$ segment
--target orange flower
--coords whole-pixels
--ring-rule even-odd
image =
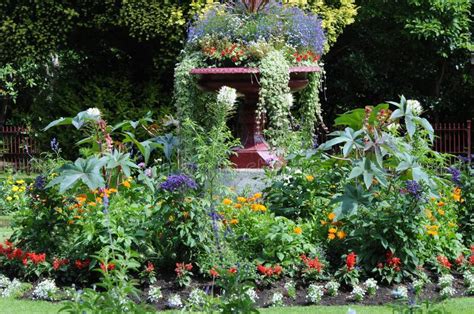
[[[332,213],[328,214],[328,219],[332,221],[335,219],[336,215],[335,213],[331,212]]]
[[[302,228],[297,226],[298,227],[294,227],[293,232],[296,234],[302,234],[302,230],[303,232]]]
[[[329,233],[334,234],[338,231],[337,230],[336,228],[330,228],[328,231]]]
[[[98,204],[95,202],[89,202],[88,205],[91,206],[95,206]]]
[[[240,203],[236,204],[235,203],[234,208],[238,209],[242,208],[242,204],[238,204]]]
[[[330,240],[334,240],[336,236],[334,233],[329,233],[328,236],[329,241]]]
[[[76,201],[80,203],[80,204],[84,203],[87,199],[87,195],[85,194],[81,194],[77,196],[76,197]]]
[[[441,207],[445,205],[446,204],[442,201],[440,201],[436,204]]]
[[[228,199],[229,198],[224,198],[222,203],[225,205],[231,205],[232,204],[232,200]]]
[[[188,211],[184,211],[183,213],[183,217],[186,218],[190,217],[189,216],[189,212]]]
[[[248,200],[244,197],[239,196],[238,198],[237,196],[237,201],[241,203],[244,203]]]
[[[69,220],[68,223],[69,224],[71,225],[75,223],[74,222],[73,220]]]
[[[441,209],[438,209],[438,213],[442,216],[444,216],[445,215],[445,211]]]
[[[131,183],[127,180],[128,181],[123,181],[122,184],[125,188],[130,188],[131,187]]]
[[[262,193],[255,193],[253,196],[253,198],[257,199],[262,198]]]
[[[339,239],[344,239],[346,237],[346,233],[345,232],[341,230],[340,232],[339,230],[336,234]]]
[[[310,175],[306,175],[306,179],[309,183],[310,182],[314,181],[314,176]]]
[[[238,222],[238,219],[234,218],[230,220],[230,224],[234,225],[237,224],[238,224],[239,220]]]
[[[324,226],[328,223],[326,221],[322,220],[320,222],[322,226]]]

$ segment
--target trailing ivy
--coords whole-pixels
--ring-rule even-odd
[[[262,59],[259,67],[260,73],[260,88],[258,109],[260,114],[268,116],[269,126],[267,133],[271,136],[270,141],[274,144],[278,144],[283,136],[288,132],[289,128],[290,103],[288,95],[290,92],[288,85],[290,79],[289,70],[290,65],[281,51],[272,51]]]
[[[321,87],[323,72],[316,72],[308,74],[309,85],[301,92],[300,101],[300,106],[301,126],[304,133],[309,139],[314,135],[315,131],[315,127],[318,120],[323,124],[321,105],[319,95],[319,91]]]

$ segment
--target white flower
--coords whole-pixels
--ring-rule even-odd
[[[250,299],[253,303],[256,303],[256,300],[259,299],[259,298],[256,291],[254,290],[256,289],[250,288],[246,290],[246,294]]]
[[[456,291],[455,289],[449,286],[448,286],[441,289],[440,294],[441,297],[446,298],[451,297],[455,295]]]
[[[425,284],[425,282],[424,281],[420,279],[417,279],[413,281],[412,286],[413,284],[413,289],[414,289],[416,293],[420,293],[422,290]]]
[[[375,279],[371,278],[370,278],[366,280],[364,284],[367,289],[368,294],[373,295],[375,294],[377,289],[378,289],[377,281]]]
[[[36,299],[48,300],[52,300],[54,298],[54,294],[56,293],[58,289],[55,283],[54,279],[45,279],[39,283],[33,291],[33,297]]]
[[[1,274],[0,275],[0,289],[4,289],[8,287],[11,281],[10,282],[9,278]]]
[[[467,287],[474,287],[474,273],[473,275],[470,271],[466,271],[463,273],[464,285]],[[1,283],[0,286],[1,288]]]
[[[275,292],[272,297],[271,302],[272,305],[275,306],[283,306],[283,294],[279,292]]]
[[[157,302],[163,297],[160,286],[150,286],[150,288],[148,292],[148,300],[152,302]]]
[[[21,287],[21,283],[19,280],[15,279],[12,280],[14,281],[9,282],[8,286],[1,292],[1,297],[10,297],[20,291]]]
[[[419,101],[415,100],[407,100],[407,108],[410,108],[411,112],[415,115],[419,115],[422,113],[423,109]]]
[[[235,104],[237,96],[236,89],[225,86],[223,86],[219,91],[218,95],[217,96],[217,100],[218,102],[226,105],[229,109],[229,110],[233,108]]]
[[[90,116],[92,118],[100,118],[101,114],[100,110],[97,108],[90,108],[86,110],[86,114]]]
[[[392,297],[396,299],[404,299],[408,298],[408,291],[406,287],[404,286],[400,286],[393,290],[392,291]]]
[[[167,301],[167,305],[171,308],[178,308],[182,307],[183,303],[182,305],[181,297],[177,294],[174,294],[170,296]]]
[[[394,132],[400,128],[400,124],[395,122],[392,123],[387,126],[387,127],[389,131],[393,133]]]
[[[306,298],[310,300],[312,304],[313,303],[316,304],[320,303],[321,300],[323,295],[324,295],[324,290],[323,286],[312,284],[308,287],[307,295]]]
[[[187,301],[190,305],[197,306],[201,305],[205,303],[206,293],[202,290],[197,288],[192,290]]]
[[[444,275],[439,278],[439,285],[441,288],[450,287],[451,287],[454,280],[454,277],[452,275],[448,274]]]
[[[340,285],[338,282],[334,281],[328,281],[330,282],[326,283],[325,287],[327,291],[328,295],[332,296],[336,296],[338,295],[338,291],[340,287]]]
[[[288,93],[284,95],[285,99],[285,102],[288,108],[291,108],[293,106],[294,102],[294,98],[292,94],[293,93]]]
[[[354,288],[353,289],[349,296],[349,298],[354,300],[357,301],[362,301],[364,298],[366,291],[363,287],[356,285],[352,287]]]
[[[290,297],[296,297],[296,286],[294,282],[292,281],[288,281],[290,282],[285,283],[284,287]]]

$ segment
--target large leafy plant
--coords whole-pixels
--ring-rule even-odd
[[[424,118],[420,117],[421,107],[417,101],[409,100],[402,96],[399,103],[389,102],[397,108],[392,113],[387,102],[374,107],[368,106],[363,109],[352,110],[336,118],[336,125],[345,127],[344,131],[336,131],[330,134],[334,138],[321,145],[319,149],[324,151],[330,149],[341,149],[342,157],[346,162],[350,170],[347,176],[349,182],[346,186],[344,192],[334,198],[334,203],[338,204],[337,214],[342,215],[350,215],[356,212],[360,205],[366,205],[370,198],[371,189],[374,184],[379,184],[383,187],[390,187],[393,178],[401,178],[425,183],[434,194],[439,180],[430,170],[425,168],[417,151],[420,142],[432,141],[435,133],[429,122]],[[402,122],[406,131],[405,136],[401,134]],[[428,149],[427,153],[437,155],[432,150]]]

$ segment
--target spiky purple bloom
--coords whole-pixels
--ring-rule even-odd
[[[197,184],[193,179],[188,176],[184,174],[175,174],[167,177],[166,181],[162,182],[160,186],[162,189],[171,192],[178,190],[193,189],[197,189]]]
[[[37,190],[43,190],[45,188],[46,184],[46,180],[45,176],[41,175],[39,175],[35,178],[34,187]]]
[[[406,186],[406,191],[411,194],[411,195],[417,199],[420,199],[421,197],[422,192],[422,188],[420,184],[417,181],[413,180],[408,180],[405,182]]]
[[[150,168],[146,168],[148,169],[145,169],[144,173],[146,176],[151,178],[153,175],[152,169]]]
[[[50,146],[52,151],[56,153],[60,152],[59,151],[59,143],[56,138],[52,138],[52,140],[50,142]]]
[[[297,47],[302,47],[313,51],[319,54],[323,53],[324,46],[326,38],[322,26],[322,21],[315,15],[310,13],[306,13],[302,10],[296,7],[287,9],[290,11],[289,18],[291,22],[291,26],[288,31],[288,43],[289,43]]]
[[[138,165],[139,168],[144,169],[146,166],[147,165],[143,162],[140,162]]]
[[[449,167],[447,170],[448,173],[451,174],[452,177],[451,178],[452,182],[459,186],[461,185],[461,171],[458,169],[454,167]]]

